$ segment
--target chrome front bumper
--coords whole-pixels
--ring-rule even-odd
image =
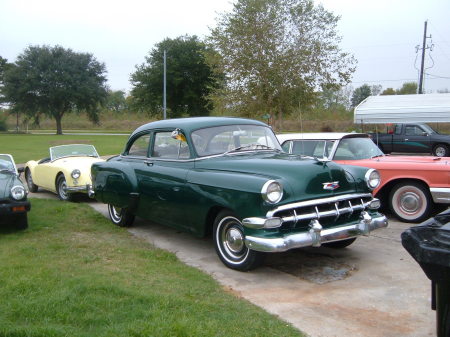
[[[88,185],[76,186],[67,186],[66,191],[69,193],[89,193],[89,191],[91,187],[91,185],[87,184]]]
[[[363,235],[368,235],[371,231],[388,226],[388,221],[385,215],[375,218],[371,218],[366,211],[361,220],[355,224],[327,229],[323,229],[318,220],[313,220],[308,231],[301,233],[285,235],[280,238],[264,238],[253,236],[246,236],[245,241],[246,246],[253,250],[263,252],[283,252],[291,249],[311,246],[318,247],[323,243],[343,240]]]
[[[430,188],[430,192],[435,203],[441,203],[450,204],[450,188]]]

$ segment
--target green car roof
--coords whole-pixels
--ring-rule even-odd
[[[182,128],[186,133],[190,133],[195,130],[204,128],[209,127],[227,125],[243,124],[250,125],[255,125],[268,126],[264,123],[256,120],[242,118],[228,117],[192,117],[188,118],[168,119],[148,123],[143,125],[138,128],[132,133],[130,137],[136,134],[146,130],[155,129],[178,128]]]

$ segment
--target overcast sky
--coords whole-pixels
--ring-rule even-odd
[[[98,60],[105,63],[108,71],[108,82],[111,89],[129,91],[131,87],[129,81],[130,74],[135,71],[135,66],[143,63],[146,56],[155,44],[168,37],[173,38],[183,35],[196,35],[202,38],[209,34],[209,27],[213,27],[219,14],[232,9],[232,0],[129,0],[125,1],[87,0],[68,1],[60,0],[0,0],[0,55],[11,62],[30,45],[60,45],[78,52],[92,53]],[[418,70],[420,66],[420,52],[416,54],[416,45],[422,45],[424,22],[428,20],[428,36],[432,35],[432,39],[427,39],[428,46],[434,45],[432,51],[426,50],[427,75],[424,88],[428,92],[450,88],[450,0],[315,0],[333,13],[342,16],[337,29],[343,38],[341,48],[355,56],[358,62],[352,85],[355,89],[365,83],[372,85],[381,84],[384,88],[399,88],[405,81],[418,81]]]

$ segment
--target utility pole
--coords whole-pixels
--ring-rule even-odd
[[[423,94],[423,88],[424,74],[425,66],[424,68],[425,58],[425,53],[426,49],[430,49],[431,52],[433,45],[431,45],[431,47],[426,45],[426,42],[427,38],[431,39],[431,35],[427,37],[427,21],[425,21],[424,26],[424,30],[423,41],[421,51],[422,49],[421,62],[421,66],[419,78],[418,94]],[[416,46],[416,53],[417,53],[419,49],[420,49],[419,46],[420,45]]]
[[[164,72],[163,79],[163,119],[166,119],[167,115],[166,117],[166,50],[164,50],[164,69],[163,74]]]

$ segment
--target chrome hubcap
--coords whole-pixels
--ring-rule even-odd
[[[225,241],[224,243],[228,249],[230,251],[235,254],[239,253],[243,248],[244,246],[244,239],[242,234],[241,231],[235,228],[232,228],[227,231]]]
[[[420,197],[416,194],[412,192],[408,192],[403,195],[402,196],[400,201],[401,203],[401,208],[407,212],[409,213],[413,213],[418,211],[422,205],[421,204]]]
[[[437,147],[435,152],[437,156],[442,157],[445,155],[445,149],[441,147]]]

